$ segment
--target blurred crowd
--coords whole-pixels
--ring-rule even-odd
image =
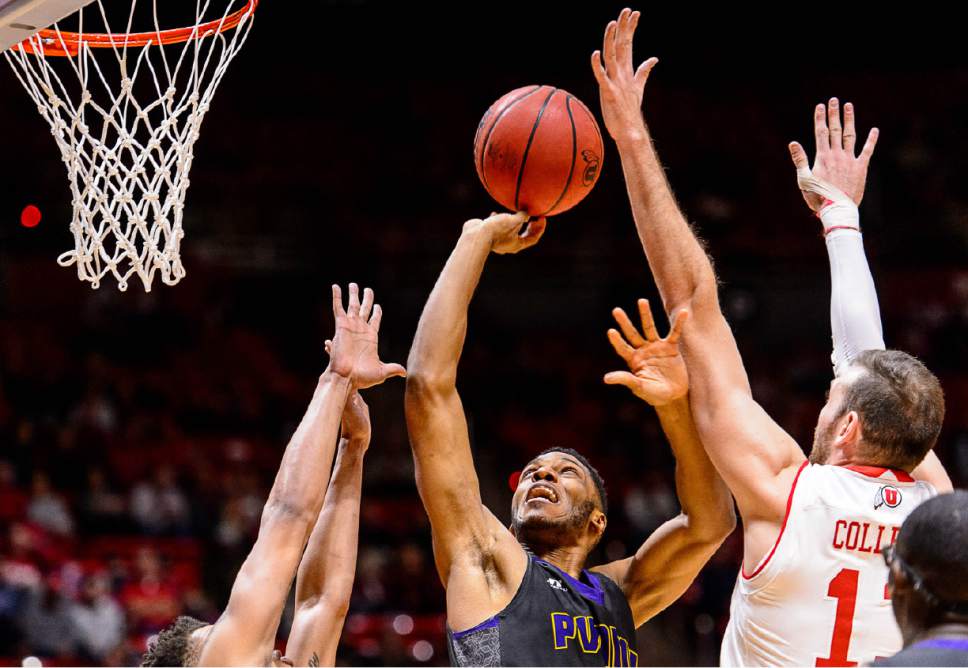
[[[181,613],[214,621],[257,531],[260,513],[283,450],[326,363],[321,343],[333,329],[326,297],[329,283],[354,280],[373,287],[385,311],[380,347],[384,360],[404,362],[420,310],[465,218],[492,210],[471,165],[471,141],[478,117],[495,98],[533,76],[566,86],[598,113],[585,53],[596,45],[577,21],[567,29],[581,38],[574,62],[537,49],[539,68],[522,75],[517,51],[463,64],[471,84],[456,88],[445,67],[412,80],[398,73],[436,42],[382,27],[400,67],[359,74],[353,67],[300,71],[286,52],[241,58],[217,97],[198,149],[186,210],[184,252],[189,275],[176,287],[89,290],[53,259],[70,246],[68,196],[49,135],[25,99],[4,104],[6,124],[27,129],[4,137],[13,154],[32,154],[43,169],[8,169],[0,181],[0,590],[0,665],[36,654],[48,665],[129,665],[137,662],[148,638]],[[831,374],[827,264],[818,224],[799,200],[784,144],[809,138],[812,105],[833,91],[852,96],[863,130],[876,120],[882,131],[861,216],[883,310],[887,344],[917,354],[942,379],[949,411],[937,451],[959,487],[968,483],[968,206],[961,181],[967,152],[968,71],[852,71],[835,80],[808,71],[780,94],[729,67],[709,74],[707,51],[651,84],[646,110],[677,196],[706,239],[723,282],[722,297],[759,402],[807,449]],[[608,143],[597,190],[574,211],[552,221],[542,243],[518,257],[491,258],[475,300],[459,378],[485,503],[506,522],[511,494],[508,481],[528,457],[553,444],[586,453],[605,478],[611,500],[608,530],[591,562],[626,556],[677,509],[671,456],[652,411],[622,389],[603,386],[602,374],[619,366],[605,338],[612,306],[631,307],[636,297],[657,297],[633,229],[616,154]],[[345,665],[445,665],[443,594],[433,563],[427,520],[417,496],[403,416],[403,382],[395,381],[365,394],[375,425],[365,470],[357,577],[338,660]],[[679,602],[638,631],[642,665],[715,665],[742,550],[739,530],[730,537]],[[28,193],[49,192],[42,227],[27,232],[10,223]],[[335,20],[319,28],[335,53],[358,35]],[[277,105],[298,85],[305,97],[298,107]],[[267,27],[285,3],[266,3]],[[898,89],[922,106],[894,105]],[[328,104],[333,90],[353,105]],[[284,647],[291,605],[279,629]]]

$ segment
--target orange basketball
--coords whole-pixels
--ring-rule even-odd
[[[555,215],[572,208],[590,192],[598,179],[603,155],[603,142],[596,119],[582,102],[564,90],[548,86],[533,85],[517,89],[503,96],[490,107],[481,120],[475,138],[474,158],[478,174],[489,194],[503,206],[514,211],[522,210],[533,216]]]

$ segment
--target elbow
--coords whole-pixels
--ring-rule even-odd
[[[306,597],[299,601],[296,608],[297,615],[316,615],[328,620],[340,620],[345,619],[349,612],[352,588],[352,578],[346,586],[335,587],[339,591],[327,591],[319,595]]]
[[[738,524],[731,497],[729,503],[724,505],[720,510],[705,517],[699,518],[691,517],[687,518],[690,533],[696,543],[702,544],[711,552],[715,552],[733,532]]]
[[[261,527],[276,526],[310,527],[316,522],[316,513],[307,504],[288,499],[283,496],[268,499],[263,509],[261,520]]]
[[[414,366],[408,367],[408,375],[406,381],[405,402],[408,409],[414,408],[434,401],[439,398],[456,389],[456,375],[452,372],[435,372],[424,368],[418,363]],[[414,365],[414,361],[412,357],[408,364]]]

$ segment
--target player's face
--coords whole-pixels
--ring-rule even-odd
[[[597,494],[593,480],[582,464],[573,457],[565,453],[552,452],[532,460],[522,472],[512,502],[512,522],[519,540],[527,544],[532,541],[543,542],[560,542],[586,532],[589,519],[596,507],[595,498]]]

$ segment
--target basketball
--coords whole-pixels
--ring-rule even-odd
[[[479,124],[474,143],[475,163],[479,178],[487,191],[502,206],[514,211],[523,211],[535,216],[555,215],[571,209],[589,194],[598,179],[603,155],[603,143],[598,124],[589,109],[579,99],[562,89],[544,85],[533,85],[514,90],[499,98],[485,113]]]

